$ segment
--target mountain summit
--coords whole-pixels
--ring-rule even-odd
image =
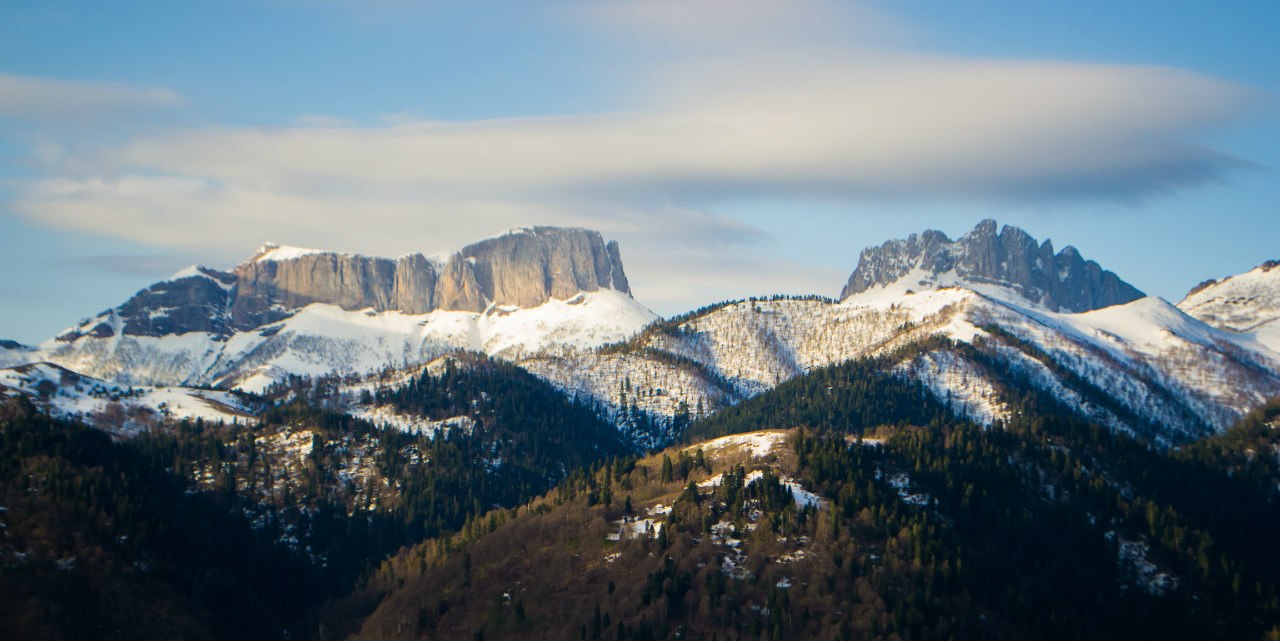
[[[988,218],[957,240],[952,242],[942,231],[930,230],[863,250],[858,264],[841,293],[842,299],[877,288],[926,289],[959,286],[982,290],[994,287],[1010,290],[1022,298],[1053,311],[1083,312],[1125,303],[1144,297],[1143,293],[1093,261],[1084,259],[1074,247],[1068,246],[1055,254],[1050,240],[1040,243],[1022,229],[1007,225],[998,230],[997,222]]]
[[[1256,339],[1275,350],[1280,351],[1280,260],[1271,260],[1264,263],[1247,272],[1218,280],[1208,280],[1194,288],[1178,305],[1185,313],[1213,326],[1232,332],[1252,334]]]
[[[428,256],[418,253],[392,259],[268,244],[227,272],[194,265],[144,289],[121,305],[86,320],[30,353],[11,351],[0,362],[45,360],[93,377],[129,385],[214,385],[259,390],[290,374],[311,375],[360,372],[420,364],[452,351],[465,350],[512,357],[535,352],[587,349],[628,338],[657,317],[633,299],[616,242],[605,242],[598,232],[578,228],[534,227],[515,229],[451,253]]]
[[[377,312],[397,311],[416,316],[437,310],[483,312],[491,305],[535,308],[553,299],[566,300],[579,293],[610,289],[631,296],[617,242],[606,243],[598,232],[579,228],[533,227],[513,229],[502,235],[469,245],[454,253],[430,258],[416,253],[393,259],[266,244],[253,256],[227,272],[194,266],[143,290],[115,310],[117,322],[72,329],[58,338],[67,343],[87,334],[106,338],[119,331],[126,335],[157,336],[198,332],[228,335],[277,322],[314,303],[331,304],[348,311],[371,309]]]

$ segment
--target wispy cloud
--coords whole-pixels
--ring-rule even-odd
[[[738,66],[705,65],[671,74],[661,88],[664,103],[631,113],[461,122],[421,121],[376,128],[315,123],[275,128],[197,128],[142,134],[121,145],[78,151],[50,170],[59,177],[31,184],[21,206],[33,218],[63,220],[56,207],[101,211],[102,217],[142,216],[156,203],[152,216],[167,218],[175,211],[207,209],[211,202],[243,207],[245,199],[277,199],[302,203],[417,201],[444,205],[485,200],[551,205],[605,201],[636,207],[654,201],[698,204],[747,195],[856,198],[1132,198],[1212,180],[1237,161],[1189,142],[1191,132],[1235,117],[1249,98],[1249,90],[1208,77],[1162,68],[878,55],[875,59],[826,62],[758,61],[747,74]],[[178,206],[186,196],[198,199],[195,209]]]
[[[1194,142],[1205,129],[1237,120],[1258,97],[1250,88],[1175,68],[1058,61],[969,58],[925,52],[899,36],[908,30],[891,16],[848,4],[815,0],[614,0],[574,5],[574,23],[606,39],[617,37],[640,50],[628,110],[551,117],[449,121],[399,119],[371,127],[311,114],[279,127],[176,127],[42,155],[44,176],[19,185],[13,210],[31,221],[173,247],[246,249],[263,239],[388,254],[451,248],[510,226],[535,223],[589,225],[623,241],[634,281],[657,283],[643,274],[682,275],[680,290],[661,294],[665,299],[743,290],[795,290],[785,282],[808,283],[834,276],[822,270],[761,258],[771,243],[766,234],[725,214],[727,202],[763,195],[772,199],[1042,201],[1124,201],[1197,186],[1245,163]],[[0,75],[0,116],[35,118],[43,111],[172,106],[181,100],[174,92]]]
[[[9,119],[43,122],[58,122],[95,119],[123,112],[171,108],[183,104],[183,99],[178,93],[167,89],[138,87],[126,84],[46,78],[0,72],[0,120]]]

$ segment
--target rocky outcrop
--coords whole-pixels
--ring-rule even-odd
[[[598,233],[584,230],[539,227],[518,230],[468,246],[459,253],[472,267],[475,282],[484,298],[498,304],[531,307],[540,305],[551,298],[567,299],[579,292],[608,288],[629,293],[616,242],[605,244]]]
[[[420,291],[395,286],[400,282],[401,262],[405,263],[405,271],[413,266],[406,258],[400,261],[349,254],[322,252],[280,260],[264,258],[247,261],[234,268],[237,290],[231,313],[234,327],[238,329],[252,328],[278,320],[307,305],[318,302],[332,304],[348,310],[371,308],[381,311],[395,309],[413,313],[429,311],[435,276],[430,264],[422,260],[424,273],[413,278],[414,283],[425,281],[430,284]],[[398,300],[396,295],[402,291],[409,300]]]
[[[265,245],[256,255],[227,272],[193,267],[143,290],[121,306],[59,337],[64,342],[87,335],[105,337],[120,331],[129,335],[158,336],[204,331],[224,335],[276,322],[313,303],[327,303],[349,310],[400,311],[407,314],[422,314],[437,310],[482,312],[491,305],[533,308],[554,299],[568,299],[580,292],[612,289],[630,294],[617,242],[606,243],[598,232],[576,228],[537,227],[520,229],[468,246],[445,258],[433,260],[417,253],[393,259]]]
[[[104,338],[112,336],[122,328],[126,334],[153,336],[198,332],[225,334],[231,327],[229,311],[235,296],[236,278],[234,274],[201,267],[194,267],[183,270],[167,280],[156,283],[139,292],[123,304],[59,336],[58,341],[70,342],[85,336]]]
[[[1144,297],[1143,293],[1093,261],[1085,260],[1074,247],[1069,246],[1055,254],[1050,240],[1040,243],[1020,228],[1007,226],[999,230],[995,220],[983,220],[975,229],[953,242],[941,231],[932,230],[863,250],[858,265],[841,293],[841,299],[878,287],[885,287],[913,276],[913,286],[928,287],[956,285],[992,285],[1009,289],[1030,301],[1056,311],[1082,312],[1129,302]]]

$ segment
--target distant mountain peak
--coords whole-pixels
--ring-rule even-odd
[[[1258,336],[1274,348],[1280,348],[1280,268],[1280,260],[1269,260],[1246,272],[1220,279],[1209,279],[1194,287],[1177,306],[1186,313],[1208,324],[1231,331],[1241,332],[1267,329]]]
[[[0,367],[43,359],[116,383],[156,385],[197,384],[260,390],[290,374],[362,373],[392,366],[410,366],[459,349],[516,359],[531,354],[576,352],[627,339],[657,317],[632,298],[617,245],[593,230],[539,226],[514,230],[431,258],[415,252],[395,259],[266,243],[247,259],[224,271],[193,265],[138,292],[122,304],[83,321],[34,351],[0,348]]]
[[[1086,260],[1070,244],[1055,254],[1050,240],[1039,242],[1024,230],[1008,224],[1001,229],[994,219],[985,219],[954,242],[942,231],[930,230],[863,250],[856,268],[841,293],[842,299],[875,289],[931,289],[954,286],[1009,292],[1030,303],[1056,311],[1082,312],[1132,301],[1144,297],[1143,293],[1091,260]]]
[[[203,332],[226,335],[276,322],[313,303],[328,303],[349,311],[366,309],[422,314],[437,310],[481,312],[493,305],[533,308],[552,300],[566,300],[579,293],[610,289],[631,296],[617,242],[606,242],[598,232],[586,229],[539,226],[512,229],[505,233],[430,259],[417,252],[393,259],[266,242],[246,260],[226,272],[194,265],[142,290],[125,303],[85,325],[67,331],[58,339],[66,343],[85,335],[110,336],[119,333],[148,336]]]

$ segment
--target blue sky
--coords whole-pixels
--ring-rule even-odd
[[[867,245],[932,227],[956,236],[988,216],[1081,251],[1149,293],[1176,301],[1192,285],[1279,257],[1280,77],[1280,4],[1272,2],[858,2],[826,0],[576,0],[529,2],[431,0],[94,3],[21,0],[0,4],[0,337],[36,342],[193,262],[229,268],[265,240],[385,255],[446,250],[520,224],[583,224],[619,240],[637,299],[666,315],[730,297],[779,292],[836,294]]]

